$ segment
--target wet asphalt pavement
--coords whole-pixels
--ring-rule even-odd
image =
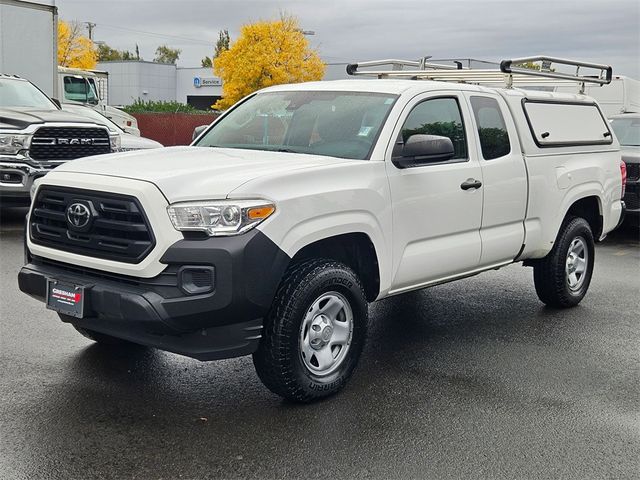
[[[347,388],[337,396],[317,404],[303,406],[286,403],[263,387],[255,374],[250,357],[207,363],[149,349],[117,350],[101,348],[82,337],[41,304],[17,291],[16,273],[23,262],[21,210],[8,212],[0,226],[0,479],[383,478],[638,478],[640,470],[640,244],[637,230],[618,231],[597,248],[597,263],[590,291],[579,307],[559,312],[544,308],[535,295],[531,270],[517,265],[462,281],[386,300],[372,306],[370,338],[359,367]]]

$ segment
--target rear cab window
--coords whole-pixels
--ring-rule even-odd
[[[539,148],[592,145],[608,145],[612,143],[612,134],[608,124],[597,105],[593,103],[586,103],[540,100],[523,99],[523,109],[535,142]]]
[[[486,161],[502,157],[509,154],[511,150],[510,140],[502,112],[497,100],[491,97],[479,96],[471,96],[470,100],[477,127],[483,157]]]

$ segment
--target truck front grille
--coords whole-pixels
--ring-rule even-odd
[[[632,180],[636,180],[640,179],[640,164],[636,163],[626,163],[627,177],[628,179]]]
[[[58,187],[43,186],[39,190],[34,202],[30,219],[30,239],[36,244],[68,252],[99,258],[130,263],[140,263],[155,246],[155,240],[147,218],[138,200],[134,197],[124,195]]]
[[[626,191],[624,199],[627,209],[632,210],[636,210],[640,209],[640,187],[636,185],[628,185]]]
[[[29,155],[32,159],[42,161],[54,161],[69,160],[87,156],[110,153],[110,140],[107,130],[103,128],[79,127],[46,127],[41,127],[35,132],[31,143]]]

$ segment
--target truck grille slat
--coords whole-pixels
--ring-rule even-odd
[[[110,140],[107,130],[103,128],[87,127],[45,127],[38,128],[34,134],[29,151],[30,157],[35,160],[48,161],[56,161],[69,160],[87,156],[110,153]]]
[[[39,190],[33,206],[30,221],[30,233],[32,241],[37,244],[73,253],[129,263],[139,263],[151,250],[155,245],[155,240],[147,219],[137,199],[131,196],[59,187],[44,186]],[[66,210],[71,206],[78,203],[87,207],[91,214],[87,225],[79,227],[70,223]]]
[[[147,230],[147,226],[143,223],[135,223],[118,220],[104,219],[97,219],[94,223],[95,227],[105,228],[115,230],[143,232]]]
[[[634,163],[626,162],[626,166],[627,176],[628,180],[636,180],[640,179],[640,164],[636,163]]]
[[[54,220],[65,223],[65,215],[63,211],[44,208],[37,208],[34,214],[39,217],[46,218],[50,220]]]

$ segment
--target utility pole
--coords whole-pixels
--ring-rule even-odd
[[[92,41],[93,41],[93,35],[92,37],[93,28],[97,27],[96,26],[96,23],[89,22],[85,22],[86,27],[87,25],[89,39]]]

